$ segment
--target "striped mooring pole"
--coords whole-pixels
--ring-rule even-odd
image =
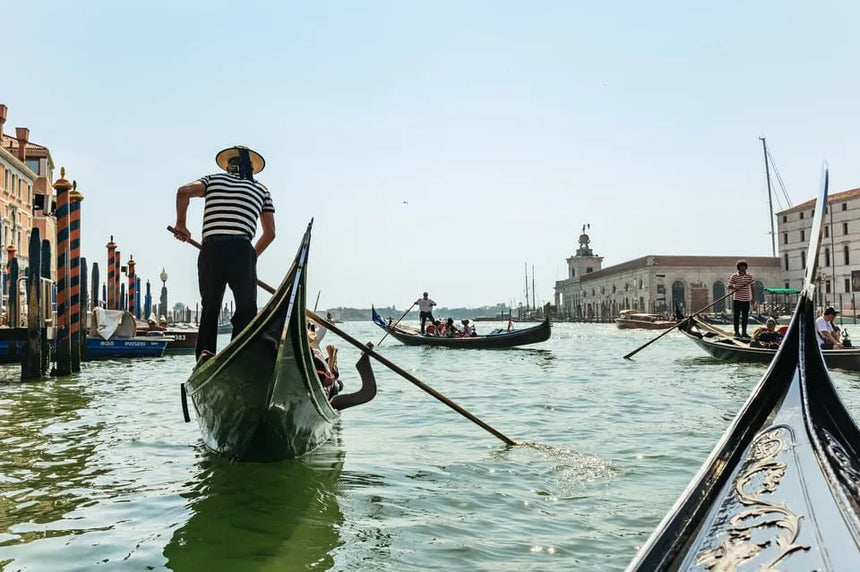
[[[71,371],[80,372],[81,362],[81,273],[80,258],[81,232],[80,223],[81,219],[80,204],[84,197],[77,190],[76,181],[73,181],[72,190],[69,194],[69,205],[70,277],[69,297],[70,301],[70,332],[71,354]]]
[[[121,254],[119,250],[117,250],[115,260],[115,276],[116,278],[114,283],[115,291],[115,297],[116,305],[114,309],[123,310],[125,302],[123,293],[124,289],[122,282],[121,259]]]
[[[60,177],[53,186],[57,193],[57,207],[56,211],[57,225],[57,327],[56,350],[56,374],[60,376],[70,375],[71,371],[70,309],[68,297],[70,268],[69,227],[70,201],[69,192],[72,188],[72,183],[65,179],[65,170],[63,166]]]
[[[106,309],[116,309],[115,282],[117,280],[116,271],[116,244],[113,240],[113,235],[111,235],[109,243],[107,243],[108,255],[106,291],[105,301],[106,303]]]

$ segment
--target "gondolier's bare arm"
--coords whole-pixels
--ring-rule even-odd
[[[274,213],[265,211],[260,214],[260,221],[262,229],[262,234],[255,245],[256,256],[259,257],[272,242],[276,237],[275,226]]]
[[[184,242],[188,240],[191,236],[186,225],[186,219],[187,211],[191,198],[204,196],[205,192],[205,186],[202,182],[198,180],[182,186],[177,189],[176,202],[176,222],[174,226],[174,234],[176,238]]]

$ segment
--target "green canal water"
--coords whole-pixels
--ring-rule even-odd
[[[379,395],[371,404],[345,411],[331,441],[307,458],[275,464],[231,464],[203,449],[196,423],[183,424],[177,389],[193,367],[192,356],[87,364],[78,376],[31,383],[16,383],[17,368],[2,369],[0,387],[0,566],[5,570],[548,570],[622,570],[690,480],[766,368],[716,362],[678,334],[668,335],[627,362],[620,357],[653,337],[655,332],[618,330],[610,325],[556,324],[550,341],[531,347],[499,351],[472,351],[406,347],[387,339],[379,351],[507,435],[532,445],[509,447],[377,363]],[[832,372],[837,388],[854,416],[860,415],[860,374]],[[355,388],[357,351],[340,343],[341,375]],[[343,328],[362,340],[378,342],[380,332],[369,323],[346,323]],[[479,323],[479,332],[493,325]]]

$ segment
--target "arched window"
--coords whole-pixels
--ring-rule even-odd
[[[786,271],[790,270],[789,269],[789,257],[788,253],[785,253],[784,256],[784,266]]]
[[[845,245],[843,249],[844,261],[844,265],[850,265],[849,246]]]
[[[685,293],[685,287],[682,281],[675,281],[672,285],[672,298],[673,308],[677,307],[682,313],[686,314]]]
[[[713,284],[713,297],[714,301],[722,299],[726,294],[725,286],[722,282],[718,281]],[[714,309],[715,312],[724,312],[726,308],[725,300],[721,300],[715,304]]]
[[[805,251],[801,251],[801,268],[805,269],[806,267],[806,253]]]
[[[824,267],[829,267],[831,263],[830,260],[830,252],[829,248],[825,248],[824,254],[825,256]]]

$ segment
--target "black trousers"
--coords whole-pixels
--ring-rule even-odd
[[[204,239],[198,258],[198,280],[202,310],[198,331],[196,353],[197,359],[205,349],[215,354],[217,343],[217,329],[225,288],[229,286],[234,297],[235,309],[232,319],[234,339],[251,321],[257,312],[256,299],[257,288],[256,281],[256,255],[250,240],[243,238],[217,236]]]
[[[733,308],[734,330],[735,334],[741,333],[741,334],[746,335],[749,316],[750,302],[746,301],[733,300]],[[739,330],[739,324],[743,328]]]
[[[431,312],[425,312],[421,311],[419,314],[421,326],[420,328],[422,334],[425,330],[425,324],[428,318],[432,324],[434,321],[434,319]]]

